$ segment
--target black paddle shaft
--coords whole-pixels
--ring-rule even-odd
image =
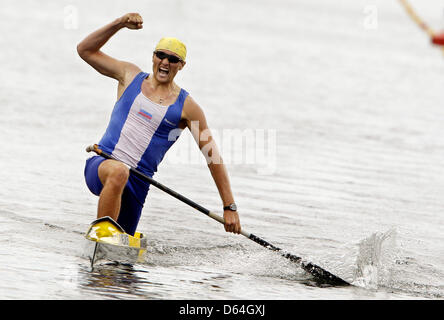
[[[282,256],[290,260],[299,264],[304,270],[312,275],[319,283],[323,283],[335,286],[345,286],[350,285],[349,283],[314,264],[302,261],[302,258],[286,252],[253,234],[242,231],[243,235],[262,246],[273,251],[280,251]],[[224,223],[223,218],[213,213],[209,210],[160,183],[132,167],[128,166],[130,171],[132,172],[156,187],[201,212],[223,224]],[[93,151],[97,154],[107,159],[116,160],[110,155],[103,151],[96,144],[87,147],[85,151],[89,152]]]

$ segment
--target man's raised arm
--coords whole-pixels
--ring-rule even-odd
[[[77,45],[77,51],[80,57],[100,73],[104,75],[118,80],[120,84],[126,83],[131,78],[133,73],[139,71],[138,67],[128,62],[121,61],[107,55],[100,50],[103,45],[118,31],[123,28],[136,29],[141,29],[143,22],[142,17],[136,13],[128,13],[92,33],[83,40]]]

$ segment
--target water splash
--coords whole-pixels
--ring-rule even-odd
[[[356,262],[356,268],[352,284],[369,289],[378,289],[378,286],[391,282],[391,267],[396,259],[394,258],[396,245],[396,237],[397,233],[395,229],[391,229],[383,233],[379,232],[373,233],[371,236],[359,242],[359,253]]]

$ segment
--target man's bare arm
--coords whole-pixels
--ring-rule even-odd
[[[183,118],[186,119],[187,125],[200,149],[206,158],[208,166],[214,181],[217,187],[224,206],[234,203],[234,198],[232,192],[227,171],[215,142],[208,127],[204,113],[197,103],[189,96],[188,96],[185,102]],[[239,217],[237,211],[224,210],[225,230],[229,232],[240,233],[241,227]]]
[[[105,43],[118,31],[123,28],[136,29],[141,29],[143,22],[141,16],[136,13],[129,13],[117,19],[92,33],[78,44],[77,49],[79,56],[90,65],[99,72],[104,75],[115,79],[119,81],[119,84],[123,84],[131,81],[135,74],[141,70],[136,66],[128,62],[118,60],[105,54],[100,50]]]

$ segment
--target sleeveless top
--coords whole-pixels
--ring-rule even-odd
[[[99,143],[99,147],[104,151],[112,155],[115,159],[119,160],[151,177],[153,176],[168,149],[172,146],[179,136],[182,130],[178,127],[182,112],[184,102],[189,93],[182,88],[175,102],[169,106],[163,106],[155,103],[143,95],[141,88],[143,80],[148,77],[148,73],[140,72],[126,89],[115,105],[106,131]]]

